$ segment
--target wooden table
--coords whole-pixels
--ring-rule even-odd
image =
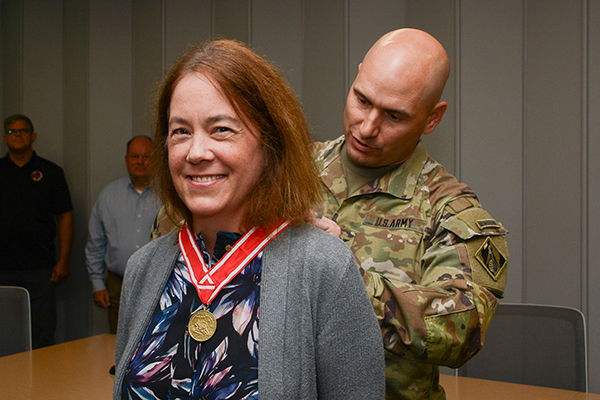
[[[479,379],[453,376],[449,375],[440,375],[440,382],[446,392],[447,400],[558,400],[600,400],[600,394],[592,394],[573,391],[526,385]]]
[[[111,400],[114,377],[108,372],[114,361],[115,335],[106,334],[64,343],[23,353],[0,357],[0,398],[5,399],[34,400],[94,400],[98,399]],[[517,384],[446,375],[441,375],[440,380],[447,393],[447,400],[600,400],[600,394],[589,394],[578,392]]]
[[[0,357],[0,398],[5,399],[34,400],[79,400],[112,399],[112,393],[114,377],[108,373],[114,363],[115,335],[104,334],[3,357]]]

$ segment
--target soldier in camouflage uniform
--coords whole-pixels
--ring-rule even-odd
[[[324,216],[336,221],[342,231],[341,238],[350,246],[363,273],[365,283],[381,326],[386,355],[387,399],[445,399],[445,393],[439,382],[439,366],[459,367],[475,355],[483,345],[485,334],[497,306],[497,297],[502,297],[506,280],[508,255],[504,227],[483,210],[474,192],[466,185],[459,182],[428,155],[420,139],[421,135],[430,133],[439,123],[447,107],[440,99],[449,71],[449,62],[443,47],[430,35],[418,30],[402,29],[383,36],[366,55],[349,94],[344,115],[344,136],[329,142],[316,144],[316,158],[324,185],[325,199],[321,211]]]

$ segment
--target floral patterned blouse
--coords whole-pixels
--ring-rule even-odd
[[[168,399],[258,399],[258,334],[259,298],[262,257],[262,252],[225,286],[207,308],[217,318],[217,330],[209,340],[201,343],[191,338],[187,330],[188,322],[192,314],[204,307],[199,298],[181,254],[178,259],[150,323],[128,366],[122,388],[122,399]],[[219,232],[212,260],[207,251],[200,233],[195,238],[207,264],[211,268],[239,238],[239,234]]]

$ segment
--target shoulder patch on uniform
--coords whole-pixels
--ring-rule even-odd
[[[454,215],[466,209],[473,207],[479,207],[478,201],[472,198],[468,197],[459,197],[446,204],[445,208],[446,207],[450,208],[453,212]]]
[[[482,230],[488,228],[492,228],[499,229],[500,225],[496,220],[492,219],[481,219],[476,221],[477,226]]]
[[[503,255],[488,236],[479,249],[476,254],[476,259],[480,262],[491,277],[496,281],[507,262],[507,257]]]

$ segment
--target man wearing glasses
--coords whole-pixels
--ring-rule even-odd
[[[29,291],[31,300],[32,340],[33,349],[54,344],[54,334],[56,326],[56,303],[55,286],[68,277],[71,247],[73,239],[73,208],[68,188],[62,168],[55,164],[38,156],[32,147],[37,137],[30,119],[23,114],[14,114],[5,119],[3,140],[8,148],[8,154],[0,160],[0,285],[25,287]],[[55,247],[56,231],[59,239],[59,253],[57,259]]]

